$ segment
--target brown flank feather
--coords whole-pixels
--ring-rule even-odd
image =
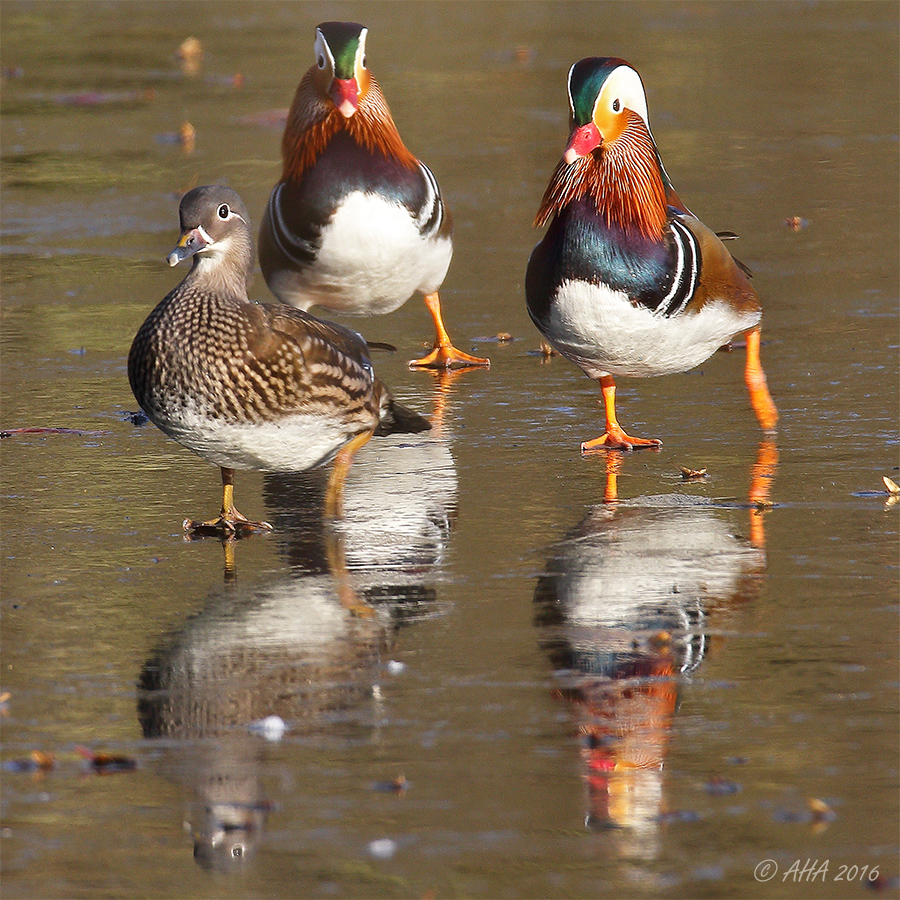
[[[307,170],[311,168],[336,134],[344,129],[362,147],[396,159],[412,170],[418,165],[418,161],[403,143],[392,117],[385,98],[375,79],[371,78],[368,90],[360,99],[356,113],[347,120],[330,101],[320,97],[313,82],[313,74],[316,70],[313,66],[304,76],[298,86],[288,117],[282,140],[282,154],[284,162],[282,181],[299,180]]]
[[[551,179],[534,222],[534,227],[542,227],[571,202],[584,196],[592,198],[599,212],[605,216],[607,223],[617,225],[627,233],[637,231],[652,239],[660,239],[667,220],[666,192],[652,139],[641,117],[631,112],[628,125],[616,140],[604,141],[598,149],[570,164],[560,161]]]

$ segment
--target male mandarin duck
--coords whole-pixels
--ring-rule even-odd
[[[552,177],[535,220],[535,226],[551,225],[530,256],[526,278],[527,307],[534,323],[551,344],[601,385],[607,428],[602,436],[582,444],[582,451],[660,446],[661,441],[630,437],[616,419],[614,376],[648,377],[683,372],[698,365],[742,331],[748,340],[745,379],[756,416],[765,432],[774,431],[777,415],[759,359],[761,304],[747,276],[716,235],[689,211],[672,188],[649,127],[647,103],[641,77],[626,61],[616,58],[586,58],[571,66],[567,83],[573,127],[567,148]]]
[[[282,137],[283,172],[268,201],[259,235],[259,262],[268,287],[282,301],[306,310],[315,305],[343,314],[368,315],[388,313],[400,307],[414,293],[421,292],[435,324],[436,336],[433,352],[409,363],[414,367],[442,368],[489,365],[489,360],[468,355],[454,348],[442,321],[439,291],[452,257],[452,223],[433,173],[404,146],[381,89],[366,66],[366,28],[356,23],[326,22],[316,28],[315,62],[299,82]]]
[[[150,420],[165,433],[221,468],[224,497],[218,520],[183,523],[187,532],[232,534],[242,530],[268,530],[268,523],[248,521],[233,505],[234,469],[250,469],[271,472],[299,472],[322,465],[338,455],[328,498],[331,512],[340,512],[340,489],[354,452],[376,432],[427,430],[430,423],[394,402],[387,388],[375,377],[364,340],[354,332],[286,305],[257,304],[248,300],[247,281],[252,271],[253,251],[249,214],[237,193],[225,186],[198,186],[183,197],[180,206],[181,238],[166,260],[172,266],[191,257],[193,265],[183,281],[156,306],[136,334],[128,357],[128,374],[133,393]]]

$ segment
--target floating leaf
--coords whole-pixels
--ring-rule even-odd
[[[176,54],[176,58],[181,62],[182,70],[186,75],[193,76],[197,74],[201,67],[203,56],[203,47],[201,41],[195,37],[191,36],[183,41]]]
[[[819,798],[809,798],[808,805],[813,817],[813,821],[817,823],[821,823],[833,821],[836,817],[836,815],[830,806]]]
[[[799,216],[790,216],[785,221],[785,226],[791,230],[798,231],[805,229],[809,223],[807,219]]]
[[[32,773],[36,775],[42,775],[54,768],[55,764],[55,760],[52,754],[37,750],[33,750],[27,759],[23,759],[11,760],[5,763],[3,767],[8,771],[16,773]]]
[[[86,760],[91,768],[99,774],[109,774],[126,771],[131,771],[137,769],[137,762],[132,758],[126,756],[101,752],[95,752],[83,746],[77,746],[76,750],[80,756]]]
[[[372,787],[376,792],[383,793],[389,793],[402,794],[411,786],[405,776],[401,774],[392,780],[376,782]]]

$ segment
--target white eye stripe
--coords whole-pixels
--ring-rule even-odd
[[[365,63],[366,59],[365,52],[365,47],[368,30],[367,28],[362,28],[360,32],[356,56],[355,57],[355,70],[357,73],[365,69]]]
[[[574,63],[570,68],[567,77],[567,92],[570,110],[573,117],[575,116],[575,109],[574,100],[571,91],[571,80],[573,72],[577,63]]]
[[[621,65],[612,71],[606,80],[603,89],[599,92],[591,115],[596,118],[597,110],[601,97],[609,91],[613,93],[613,101],[619,101],[620,107],[626,107],[641,117],[649,129],[649,119],[646,98],[643,84],[637,72],[629,66]]]
[[[217,216],[223,221],[229,221],[233,219],[237,219],[247,224],[246,220],[235,210],[229,207],[228,215],[223,218],[221,216]]]
[[[314,49],[317,66],[321,69],[328,68],[333,76],[335,70],[335,62],[333,54],[321,30],[317,29]],[[359,35],[357,50],[355,55],[354,66],[357,74],[365,69],[366,53],[365,48],[368,29],[362,28]]]
[[[322,69],[326,68],[325,62],[330,70],[333,74],[335,68],[334,59],[330,48],[321,31],[318,28],[316,32],[315,51],[317,65]],[[322,64],[319,64],[319,60],[322,60]]]

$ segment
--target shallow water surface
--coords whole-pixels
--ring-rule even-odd
[[[5,897],[852,897],[897,895],[897,515],[881,477],[898,479],[897,6],[885,3],[2,3],[2,430],[22,430],[2,440],[2,878]],[[193,185],[224,180],[239,191],[257,222],[278,170],[281,118],[311,57],[314,25],[335,17],[369,24],[368,56],[407,143],[436,173],[455,219],[455,256],[443,292],[448,327],[461,348],[492,357],[492,368],[440,376],[405,367],[431,335],[421,300],[381,318],[346,322],[399,349],[375,354],[376,369],[404,403],[434,418],[431,433],[371,441],[351,469],[340,526],[322,524],[323,472],[287,477],[237,473],[238,505],[276,530],[231,545],[182,539],[181,519],[212,514],[220,500],[217,471],[149,426],[137,426],[124,364],[132,336],[150,309],[181,277],[163,263],[177,236],[177,198]],[[713,229],[739,232],[735,253],[752,268],[765,305],[763,361],[781,417],[777,443],[762,441],[743,389],[740,347],[682,376],[619,384],[622,423],[664,441],[661,451],[580,457],[579,444],[600,431],[597,387],[562,358],[542,359],[521,289],[537,205],[567,137],[566,70],[585,55],[622,55],[642,72],[660,152],[682,197]],[[175,52],[193,34],[205,49],[196,71]],[[178,142],[184,121],[194,127],[193,147]],[[252,295],[269,299],[259,274]]]

